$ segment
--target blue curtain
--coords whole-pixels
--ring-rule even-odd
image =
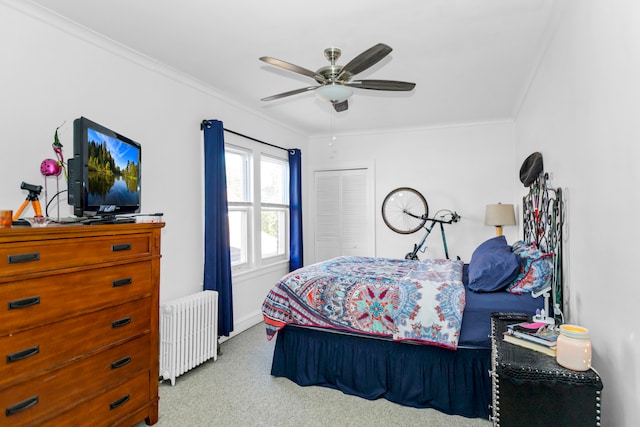
[[[298,149],[290,149],[289,154],[290,186],[290,272],[303,266],[303,252],[302,229],[302,198],[301,163],[301,151]]]
[[[228,211],[225,158],[224,135],[223,123],[217,120],[203,121],[202,127],[204,131],[204,157],[205,179],[204,188],[205,210],[204,263],[204,289],[217,291],[219,304],[218,315],[218,336],[228,336],[233,330],[233,315],[231,269],[229,238]]]

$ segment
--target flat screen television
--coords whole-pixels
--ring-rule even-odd
[[[108,222],[116,218],[116,215],[139,213],[141,205],[141,144],[84,117],[74,120],[74,136],[73,157],[68,159],[68,203],[73,206],[74,215],[78,217],[91,217]]]

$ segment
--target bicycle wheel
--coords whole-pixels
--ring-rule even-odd
[[[382,217],[386,225],[392,230],[401,234],[410,234],[416,232],[424,226],[428,216],[428,205],[425,199],[419,191],[406,187],[401,187],[390,192],[383,201],[382,206]]]

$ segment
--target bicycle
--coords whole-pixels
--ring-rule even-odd
[[[437,211],[433,218],[429,218],[429,208],[426,200],[422,194],[416,190],[408,187],[401,187],[393,190],[387,195],[383,201],[381,210],[383,220],[390,229],[400,234],[412,234],[423,228],[427,231],[418,244],[414,244],[413,250],[405,255],[405,259],[410,260],[418,260],[418,252],[426,252],[426,246],[423,250],[424,243],[437,223],[439,223],[446,259],[449,259],[449,255],[444,227],[444,224],[451,224],[459,221],[461,217],[458,213],[447,209]]]

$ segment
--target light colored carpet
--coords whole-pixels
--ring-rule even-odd
[[[387,427],[391,425],[443,427],[488,427],[492,424],[488,420],[446,415],[435,410],[406,407],[381,399],[372,401],[344,394],[340,391],[318,386],[302,387],[285,378],[275,378],[270,375],[272,354],[275,341],[267,341],[264,326],[260,323],[221,344],[222,353],[215,362],[210,361],[178,377],[174,387],[168,381],[160,384],[159,421],[155,426],[164,427],[255,426],[303,426]],[[134,427],[143,427],[145,423],[139,423]]]

